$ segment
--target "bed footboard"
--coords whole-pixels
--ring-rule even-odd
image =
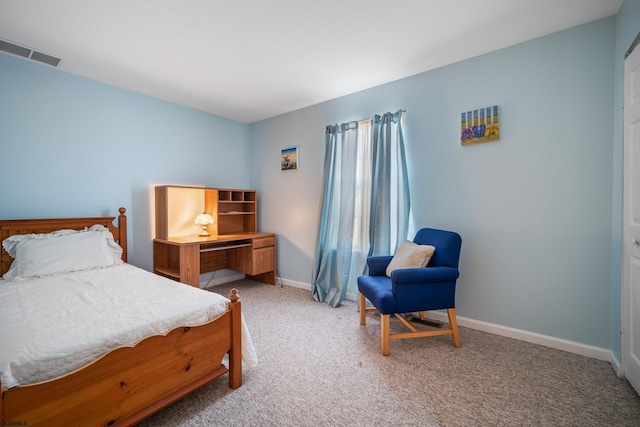
[[[51,426],[55,425],[76,426],[110,426],[133,425],[225,373],[229,372],[229,387],[236,388],[242,385],[241,320],[241,307],[235,288],[228,304],[229,310],[219,318],[201,326],[176,328],[164,336],[153,336],[145,339],[133,347],[123,347],[115,349],[85,367],[59,378],[40,383],[12,388],[2,393],[1,425]],[[221,363],[225,353],[229,353],[229,369]]]

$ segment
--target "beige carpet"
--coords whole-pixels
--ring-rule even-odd
[[[144,426],[496,426],[640,426],[640,398],[626,381],[617,377],[609,363],[461,327],[462,348],[454,348],[449,337],[435,337],[391,342],[391,356],[385,357],[379,353],[379,316],[368,314],[367,326],[360,326],[356,303],[348,303],[335,309],[326,304],[314,302],[309,292],[294,288],[268,285],[245,280],[212,288],[226,297],[231,287],[239,289],[243,310],[259,359],[258,366],[244,368],[244,385],[236,390],[228,389],[226,375],[143,422]],[[397,320],[392,321],[392,328],[401,326]]]

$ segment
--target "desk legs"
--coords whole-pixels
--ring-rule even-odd
[[[180,282],[196,287],[200,288],[200,251],[198,245],[182,245],[180,248]]]

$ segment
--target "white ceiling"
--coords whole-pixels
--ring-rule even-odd
[[[61,58],[60,70],[246,123],[254,122],[412,75],[571,27],[616,14],[623,0],[373,0],[0,0],[0,38]]]

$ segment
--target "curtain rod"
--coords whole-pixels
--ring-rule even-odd
[[[360,119],[362,120],[357,120],[357,122],[364,121],[364,120],[368,120],[372,119],[371,116],[370,118]],[[401,110],[397,110],[402,113],[406,113],[406,109],[399,109]],[[332,125],[327,125],[321,129],[324,131],[326,131],[327,126],[331,126]]]

